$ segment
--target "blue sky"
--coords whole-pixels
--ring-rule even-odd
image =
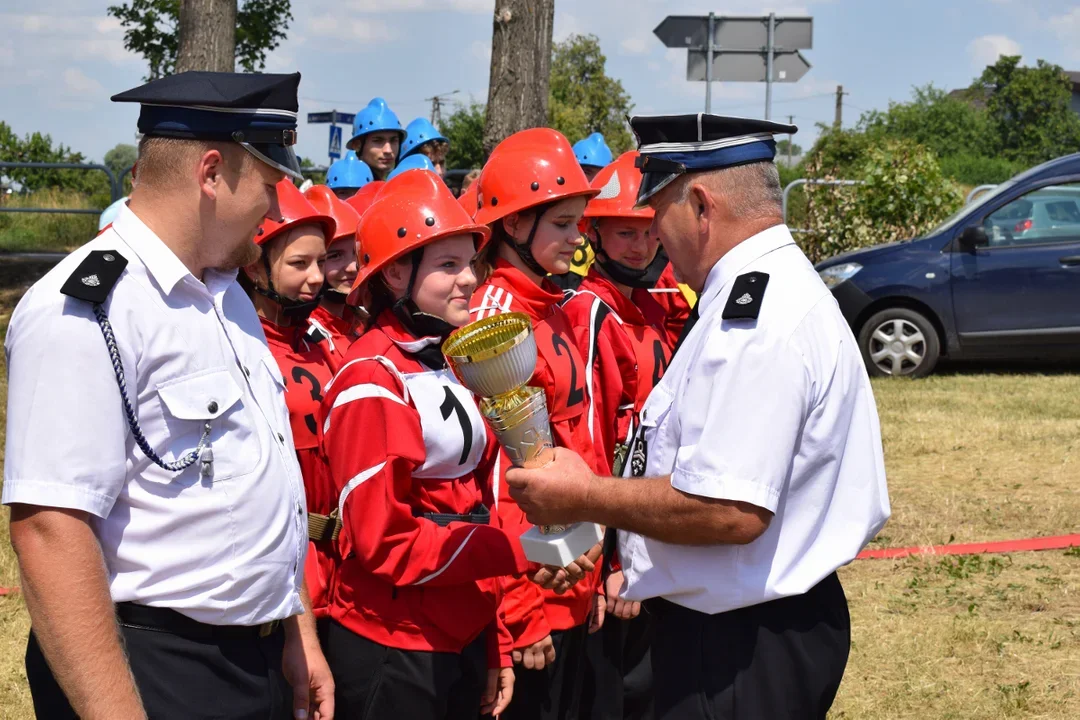
[[[578,33],[596,33],[608,58],[608,73],[622,80],[640,114],[702,111],[705,84],[685,82],[685,50],[666,50],[651,31],[667,14],[781,14],[814,16],[814,48],[803,53],[814,67],[800,82],[775,86],[774,119],[792,115],[802,130],[795,140],[807,146],[813,139],[815,122],[832,122],[836,85],[844,85],[844,123],[850,126],[862,111],[887,107],[889,101],[908,99],[911,87],[931,83],[947,89],[965,86],[1000,54],[1023,54],[1026,63],[1042,58],[1080,71],[1080,3],[1051,0],[804,0],[786,4],[767,4],[742,0],[556,0],[555,39]],[[269,57],[267,72],[302,71],[300,113],[325,110],[357,111],[375,94],[386,98],[404,123],[431,110],[424,98],[459,89],[458,98],[486,100],[494,0],[293,0],[294,20],[287,40]],[[133,142],[137,109],[108,102],[108,96],[138,84],[147,71],[143,60],[123,49],[122,28],[105,13],[110,0],[37,0],[32,3],[4,3],[0,16],[0,116],[20,134],[38,130],[98,161],[117,142]],[[713,89],[713,112],[763,117],[765,85],[716,83]],[[301,123],[298,153],[324,163],[328,128]]]

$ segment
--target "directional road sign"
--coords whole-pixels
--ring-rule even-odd
[[[744,49],[765,48],[768,43],[768,17],[750,16],[715,16],[713,22],[713,43],[716,51],[726,48]],[[668,16],[652,31],[668,48],[698,48],[705,49],[709,23],[709,16]],[[809,17],[775,17],[774,22],[774,33],[773,46],[778,50],[812,49],[813,18]]]
[[[713,81],[746,82],[766,82],[765,119],[771,118],[772,82],[796,82],[810,69],[810,65],[798,50],[812,48],[813,19],[809,17],[745,16],[719,16],[712,12],[706,16],[668,16],[654,29],[654,33],[667,47],[688,49],[687,81],[706,81],[705,111],[711,113],[711,85]]]
[[[712,79],[719,81],[742,82],[765,82],[767,78],[767,55],[758,50],[746,51],[720,50],[713,53]],[[804,76],[811,66],[798,51],[785,52],[778,51],[774,53],[772,82],[796,82]],[[706,81],[706,50],[688,50],[687,81]]]
[[[307,120],[308,124],[324,124],[328,123],[333,124],[345,124],[352,125],[356,114],[348,113],[344,113],[335,111],[312,113],[308,113]]]

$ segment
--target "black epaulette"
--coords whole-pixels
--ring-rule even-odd
[[[61,288],[61,294],[96,304],[103,304],[119,279],[128,262],[122,255],[113,250],[91,251],[78,266]]]
[[[727,303],[722,314],[722,320],[758,319],[766,287],[769,280],[769,274],[760,272],[751,272],[738,276],[735,280]]]

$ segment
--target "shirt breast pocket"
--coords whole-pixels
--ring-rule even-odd
[[[221,481],[253,471],[258,453],[251,453],[249,442],[253,441],[251,423],[245,412],[242,390],[227,369],[219,368],[190,374],[161,384],[157,387],[166,439],[164,443],[151,443],[165,451],[158,450],[164,460],[172,462],[182,458],[197,446],[208,424],[210,429],[207,444],[212,448],[213,460],[210,476],[213,481]],[[183,472],[199,474],[202,469],[202,463],[196,462]]]

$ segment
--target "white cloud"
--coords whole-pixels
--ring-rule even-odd
[[[654,38],[636,34],[625,37],[620,43],[620,48],[623,53],[629,55],[647,55],[655,44],[650,41]]]
[[[1002,55],[1021,55],[1021,47],[1018,42],[1003,35],[985,35],[971,41],[966,48],[973,68],[981,69],[996,62]]]
[[[73,67],[69,67],[63,71],[62,76],[65,88],[71,95],[93,95],[102,96],[105,92],[101,84],[95,79],[88,76],[80,69]]]
[[[362,43],[348,48],[350,50],[363,50],[374,45],[383,44],[395,39],[397,33],[381,20],[343,17],[339,15],[325,14],[308,19],[306,30],[312,36]]]
[[[1062,44],[1065,57],[1069,60],[1075,62],[1080,61],[1080,48],[1076,42],[1080,28],[1080,8],[1074,8],[1066,14],[1053,17],[1048,22],[1049,28],[1058,38]]]
[[[84,61],[101,59],[114,64],[129,62],[141,62],[141,58],[124,48],[123,29],[115,18],[100,16],[58,16],[0,14],[0,27],[22,32],[23,40],[31,42],[36,53]]]

